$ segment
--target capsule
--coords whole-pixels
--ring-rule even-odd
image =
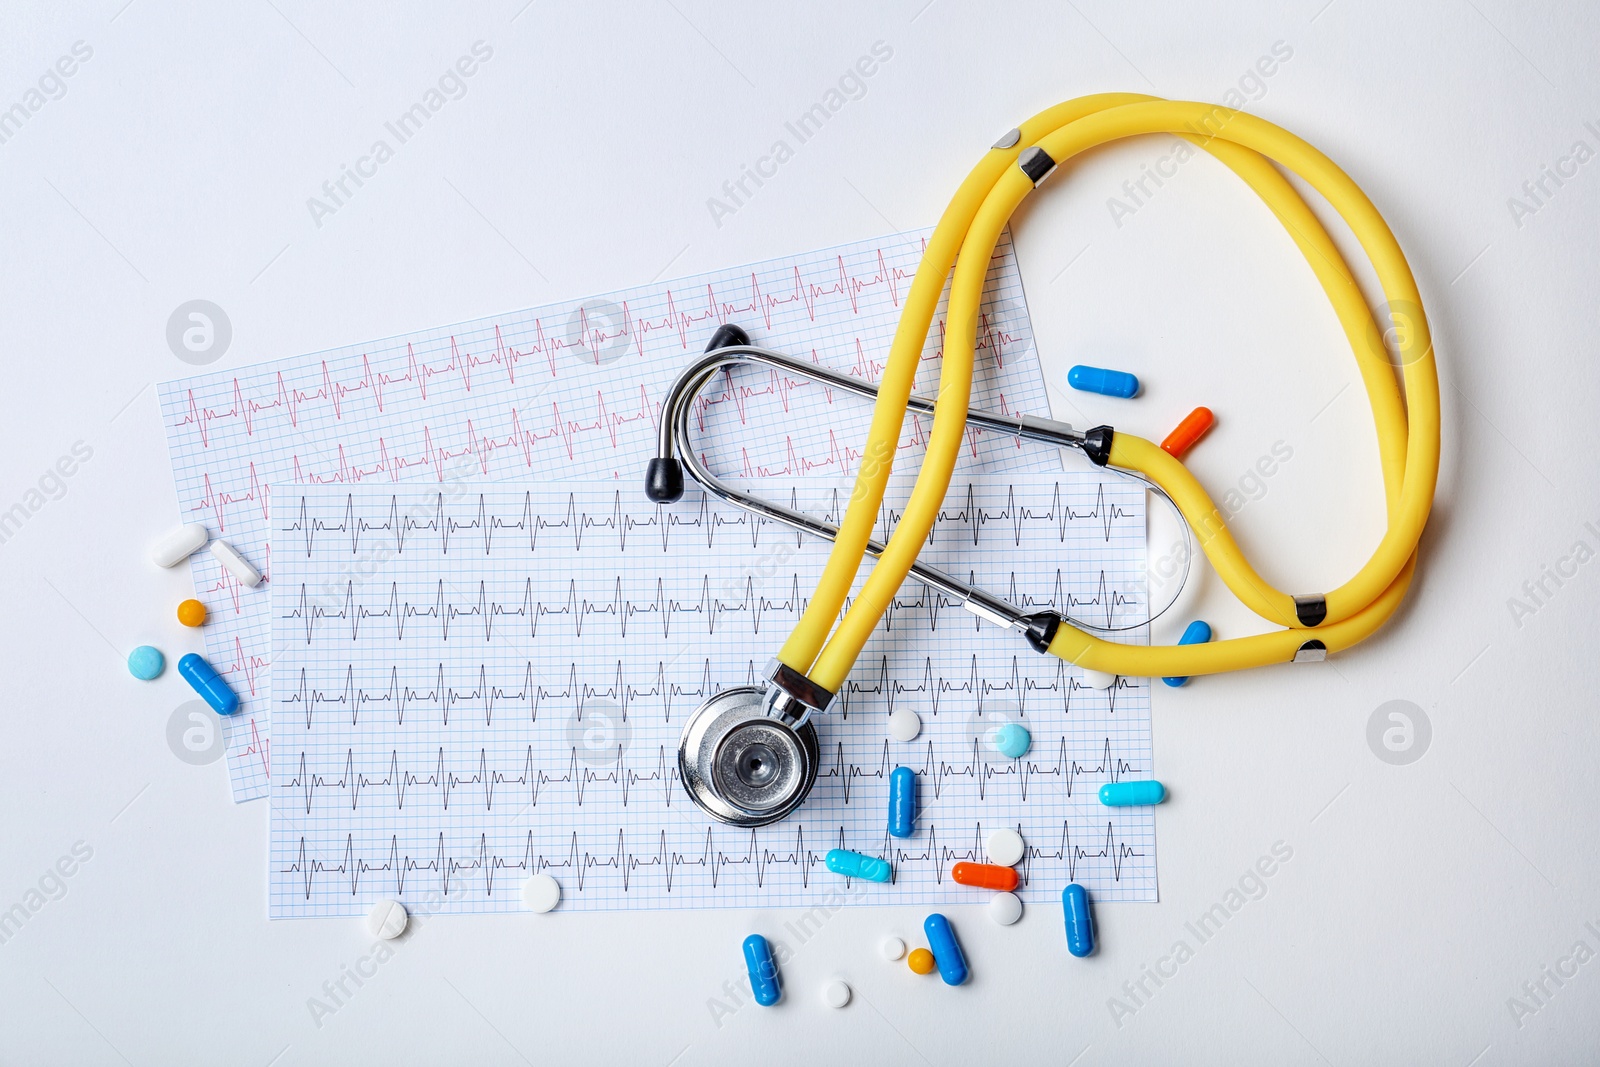
[[[1178,645],[1189,645],[1207,643],[1212,639],[1212,629],[1209,624],[1202,620],[1196,620],[1190,623],[1179,640]],[[1170,687],[1180,687],[1186,684],[1189,680],[1188,676],[1180,677],[1164,677],[1163,682]]]
[[[1085,889],[1077,883],[1073,883],[1064,888],[1062,896],[1066,936],[1069,952],[1076,957],[1086,957],[1094,951],[1095,943],[1094,932],[1088,896]]]
[[[1140,780],[1109,783],[1099,789],[1099,799],[1102,805],[1115,807],[1152,805],[1161,803],[1165,799],[1166,793],[1163,783],[1155,780]]]
[[[1076,364],[1068,372],[1068,384],[1075,389],[1124,399],[1134,397],[1139,391],[1139,382],[1136,376],[1130,373]]]
[[[778,1002],[782,995],[778,968],[767,939],[760,934],[752,934],[743,941],[743,951],[754,998],[761,1006],[771,1006]]]
[[[889,784],[888,831],[892,836],[899,838],[911,837],[914,833],[917,814],[917,781],[915,772],[910,767],[897,767],[891,772]]]
[[[892,867],[888,861],[846,849],[831,849],[824,857],[825,865],[829,871],[841,875],[879,883],[888,882],[892,876]]]
[[[959,862],[954,865],[951,874],[953,880],[958,884],[980,888],[1009,892],[1018,886],[1018,873],[1013,867],[991,864],[967,862]]]
[[[182,657],[177,664],[178,672],[205,701],[214,710],[221,715],[232,714],[239,707],[239,699],[226,682],[204,658],[197,654],[191,653]]]
[[[1211,409],[1201,406],[1189,413],[1161,443],[1160,447],[1174,457],[1181,459],[1184,454],[1205,435],[1214,424],[1215,419]]]
[[[958,986],[967,980],[969,973],[966,961],[949,920],[943,914],[935,913],[928,916],[924,924],[925,935],[942,979],[947,985]]]

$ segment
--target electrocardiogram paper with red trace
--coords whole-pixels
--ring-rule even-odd
[[[272,496],[271,527],[276,576],[271,595],[274,749],[271,798],[270,913],[277,918],[364,914],[379,897],[455,912],[518,910],[523,879],[546,870],[561,882],[563,909],[812,906],[838,887],[822,856],[839,846],[892,860],[894,884],[863,886],[862,903],[983,902],[988,892],[949,884],[953,862],[983,859],[983,840],[997,827],[1017,828],[1028,844],[1019,892],[1027,901],[1053,901],[1070,880],[1084,884],[1100,901],[1156,899],[1153,808],[1102,808],[1096,794],[1104,782],[1153,776],[1147,679],[1121,679],[1107,692],[1088,687],[1075,669],[908,580],[828,713],[818,717],[821,765],[814,793],[794,815],[770,827],[746,831],[711,821],[691,803],[678,778],[675,748],[685,720],[704,699],[729,686],[754,683],[803,610],[826,555],[826,543],[689,493],[677,506],[655,507],[629,482],[530,486],[281,487]],[[922,559],[1030,608],[1049,609],[1145,641],[1145,497],[1141,484],[1088,470],[957,476]],[[760,489],[799,509],[839,522],[849,482],[766,480]],[[921,812],[911,839],[887,836],[887,775],[899,764],[918,771]],[[993,749],[990,733],[1011,721],[1031,730],[1032,750],[1016,761]],[[887,715],[898,706],[916,710],[924,728],[910,744],[888,737]],[[875,536],[887,540],[910,481],[897,475]]]
[[[183,522],[199,522],[240,550],[267,578],[257,589],[245,590],[205,552],[190,560],[198,597],[207,605],[206,654],[241,698],[240,711],[225,720],[228,764],[236,801],[265,796],[270,775],[268,599],[274,570],[268,543],[269,487],[444,482],[448,477],[485,480],[615,479],[633,502],[654,447],[660,397],[721,322],[737,322],[759,343],[876,381],[929,231],[919,231],[307,355],[165,383],[159,391]],[[697,413],[707,449],[727,474],[786,477],[851,471],[867,430],[870,408],[857,400],[775,373],[742,371],[707,391]],[[1049,412],[1012,245],[1007,234],[996,249],[980,317],[975,406],[1048,416]],[[1060,469],[1054,454],[971,429],[965,470]],[[920,390],[936,391],[944,325],[942,303],[917,377]],[[913,418],[901,446],[906,456],[921,451],[924,420]]]

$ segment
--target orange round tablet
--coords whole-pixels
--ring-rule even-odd
[[[177,615],[179,623],[191,627],[200,627],[205,623],[207,616],[207,610],[201,602],[195,599],[186,599],[180,603],[177,609]]]
[[[918,948],[911,951],[907,958],[908,965],[913,972],[923,975],[932,973],[936,967],[935,958],[930,950],[923,948]]]

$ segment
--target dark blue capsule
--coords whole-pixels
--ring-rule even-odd
[[[743,951],[754,997],[757,1003],[763,1006],[775,1005],[782,996],[778,968],[767,939],[760,934],[752,934],[743,941]]]
[[[240,700],[227,683],[203,657],[190,652],[178,661],[178,672],[218,715],[228,715],[236,711]]]
[[[908,838],[914,834],[917,814],[917,779],[914,770],[904,766],[893,769],[889,780],[888,832],[896,838]]]
[[[1179,646],[1207,643],[1212,639],[1212,629],[1209,624],[1202,620],[1195,620],[1189,624],[1178,642]],[[1181,687],[1189,681],[1189,676],[1181,677],[1163,677],[1164,683],[1170,687]]]
[[[1130,373],[1076,364],[1068,371],[1068,384],[1075,389],[1120,398],[1132,398],[1139,392],[1139,382],[1136,376]]]
[[[957,986],[963,984],[970,975],[965,958],[949,920],[941,913],[933,913],[926,918],[924,925],[925,935],[943,981],[948,985]]]
[[[1094,951],[1095,943],[1093,924],[1088,896],[1085,889],[1077,883],[1072,883],[1065,888],[1062,895],[1066,936],[1069,952],[1076,957],[1086,957]]]

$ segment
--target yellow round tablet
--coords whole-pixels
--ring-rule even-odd
[[[200,627],[205,623],[207,616],[207,610],[201,602],[195,599],[186,599],[180,603],[177,609],[177,615],[179,623],[191,627]]]
[[[913,972],[922,975],[930,974],[935,970],[936,964],[932,952],[924,948],[918,948],[911,951],[907,958],[908,965]]]

